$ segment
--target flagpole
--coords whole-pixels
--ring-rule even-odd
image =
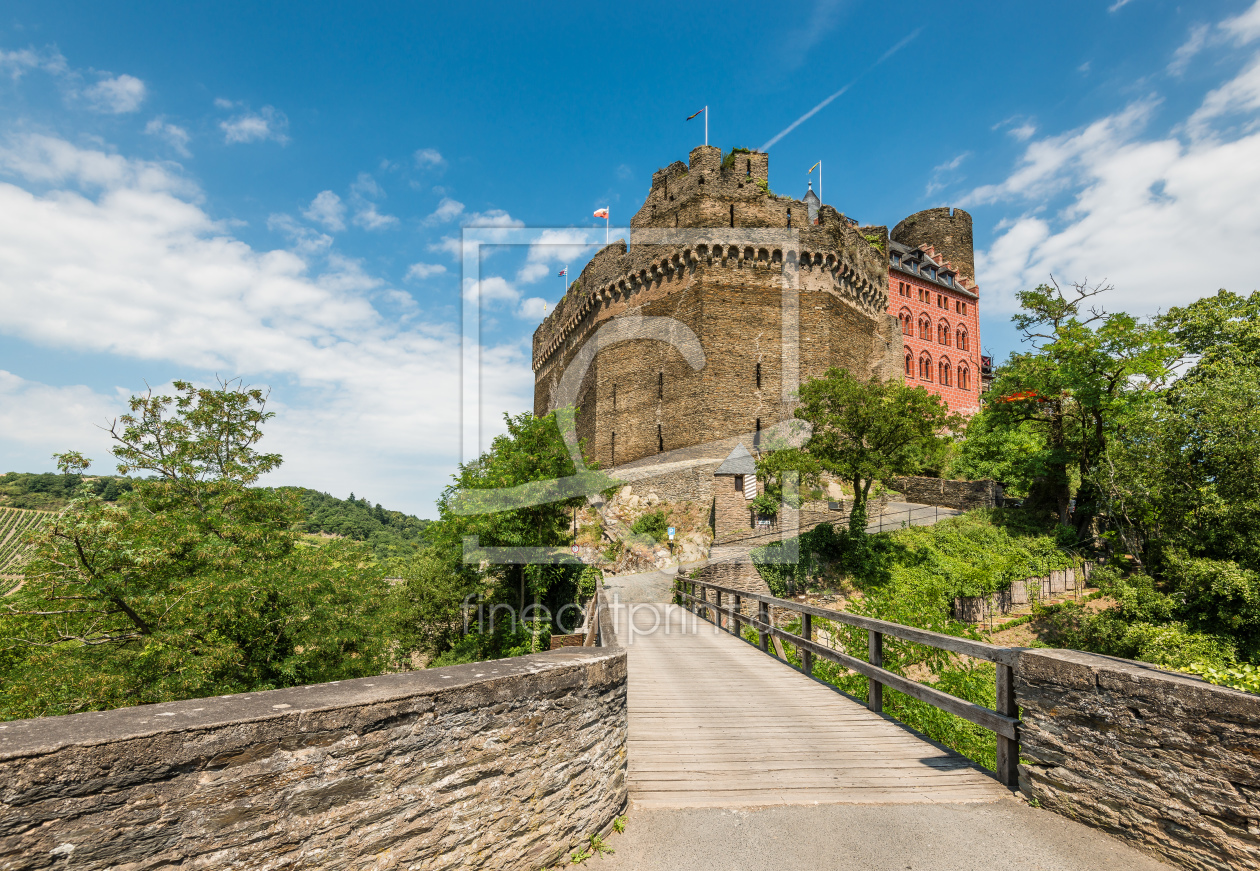
[[[567,294],[569,284],[567,274],[568,265],[566,264],[564,271],[564,277],[565,291],[567,296]]]
[[[706,104],[705,109],[705,146],[707,147],[709,143],[708,128],[709,124],[708,107]]]
[[[606,223],[606,238],[605,240],[606,246],[609,242],[609,223],[610,219],[608,210],[606,209],[605,219]]]

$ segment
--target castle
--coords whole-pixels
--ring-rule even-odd
[[[533,336],[536,415],[569,403],[579,407],[576,426],[588,457],[607,469],[662,453],[741,440],[756,450],[763,430],[791,417],[797,384],[839,366],[862,378],[903,378],[942,394],[954,409],[967,412],[979,408],[979,338],[970,217],[962,210],[932,209],[906,218],[890,234],[885,226],[861,226],[808,192],[804,200],[775,195],[768,188],[768,154],[737,149],[724,156],[716,146],[694,148],[688,163],[676,162],[654,174],[650,194],[631,222],[631,245],[619,240],[598,251]],[[574,364],[580,370],[577,391],[561,389],[565,373]],[[599,342],[603,327],[625,327],[617,341]]]

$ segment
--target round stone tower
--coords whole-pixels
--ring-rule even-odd
[[[939,207],[918,212],[906,218],[895,226],[890,235],[895,242],[914,247],[933,246],[937,255],[941,255],[973,283],[976,279],[974,261],[972,218],[965,210],[946,207]]]

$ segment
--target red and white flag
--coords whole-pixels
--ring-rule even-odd
[[[608,208],[606,207],[597,210],[594,212],[594,216],[600,218],[608,219],[609,215]]]

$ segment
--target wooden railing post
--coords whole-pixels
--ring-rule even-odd
[[[868,661],[871,665],[883,667],[883,634],[874,630],[868,630]],[[875,713],[882,713],[883,705],[883,684],[870,677],[868,696],[868,708]]]
[[[812,615],[805,612],[802,616],[802,637],[808,641],[813,641],[812,619]],[[805,674],[812,676],[813,666],[813,655],[812,651],[806,650],[801,651],[803,668]]]
[[[742,617],[742,597],[738,594],[734,594],[734,613]],[[734,621],[732,628],[733,635],[742,636],[742,625],[741,620],[737,617]]]
[[[999,734],[996,738],[996,772],[998,780],[1010,789],[1018,788],[1019,740],[1005,737]],[[997,713],[1018,719],[1018,707],[1015,700],[1014,671],[1012,667],[1001,663],[996,663],[996,709]]]
[[[722,594],[721,590],[716,590],[716,602],[715,602],[717,610],[715,613],[715,621],[714,621],[719,629],[723,627],[723,620],[721,612],[722,606]]]
[[[758,629],[760,649],[764,652],[768,652],[768,640],[769,636],[766,630],[769,622],[769,612],[768,605],[764,602],[759,602],[758,616],[759,624]]]

